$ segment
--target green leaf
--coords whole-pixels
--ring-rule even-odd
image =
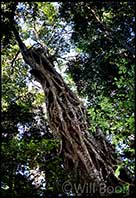
[[[117,170],[116,168],[114,175],[115,173],[115,175],[117,178],[120,174],[120,170],[122,166],[123,165],[118,165]]]

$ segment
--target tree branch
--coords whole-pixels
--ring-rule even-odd
[[[14,64],[14,63],[16,60],[20,52],[20,49],[16,54],[12,61],[11,62],[11,76],[13,74]]]
[[[121,46],[126,49],[127,49],[128,53],[129,51],[134,57],[135,53],[135,50],[130,46],[129,46],[127,42],[125,42],[122,40],[117,39],[114,35],[114,33],[111,29],[111,28],[108,27],[104,24],[103,24],[99,18],[94,10],[89,7],[88,7],[90,10],[91,14],[95,19],[97,22],[101,27],[104,32],[105,30],[105,33],[108,39],[113,42],[113,39],[115,39],[120,45]]]

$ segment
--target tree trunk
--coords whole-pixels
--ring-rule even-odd
[[[24,60],[31,68],[31,72],[35,77],[37,81],[41,83],[46,97],[46,105],[48,113],[49,124],[51,129],[57,137],[61,139],[62,144],[62,148],[61,152],[64,157],[65,163],[67,168],[74,171],[80,182],[95,182],[99,188],[100,182],[106,185],[114,185],[119,184],[117,180],[114,176],[114,170],[113,165],[115,164],[115,160],[113,158],[113,152],[112,147],[105,139],[102,135],[97,133],[95,137],[88,132],[88,127],[86,119],[86,110],[83,104],[73,92],[69,88],[64,81],[60,75],[55,69],[54,66],[49,59],[46,53],[46,50],[42,48],[37,49],[33,47],[27,50],[24,44],[23,44],[15,27],[13,27],[13,31],[17,41],[20,47]]]

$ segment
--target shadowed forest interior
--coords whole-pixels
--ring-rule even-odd
[[[135,180],[135,174],[134,119],[135,86],[134,82],[135,72],[135,21],[134,2],[104,2],[98,1],[96,2],[13,2],[1,3],[1,25],[2,35],[1,39],[2,93],[1,128],[2,126],[1,141],[1,191],[2,197],[52,197],[65,196],[112,197],[117,196],[121,197],[134,196],[135,190],[134,184]]]

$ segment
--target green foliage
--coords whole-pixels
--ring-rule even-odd
[[[95,102],[95,97],[100,95],[99,91],[101,86],[101,91],[109,95],[109,92],[114,89],[113,83],[115,76],[117,79],[119,74],[118,69],[118,61],[125,59],[129,64],[125,66],[129,69],[129,65],[134,64],[134,45],[134,21],[135,23],[134,14],[133,3],[127,2],[111,2],[107,3],[103,2],[76,2],[70,3],[65,1],[60,8],[60,13],[61,17],[71,24],[72,22],[73,30],[71,38],[75,45],[78,50],[80,49],[81,53],[73,60],[69,63],[68,67],[71,74],[77,86],[79,93],[83,94],[87,93],[91,101]],[[94,87],[94,83],[96,83],[95,90]]]
[[[58,140],[54,139],[51,133],[41,106],[45,102],[45,98],[43,92],[32,84],[34,80],[29,76],[28,67],[24,62],[20,53],[16,56],[19,50],[18,45],[11,45],[7,48],[3,48],[2,55],[2,149],[2,158],[1,165],[2,173],[1,177],[2,181],[2,197],[8,197],[38,197],[47,193],[51,195],[55,191],[57,193],[62,191],[61,186],[67,176],[65,173],[64,168],[62,168],[63,163],[63,159],[56,155],[60,148],[60,143]],[[32,11],[26,2],[24,5],[26,10],[22,9],[24,4],[21,4],[17,11],[21,16],[21,18],[24,22],[22,36],[25,41],[32,33],[33,23],[30,23],[31,19],[30,14],[36,8],[32,6]],[[43,180],[38,188],[34,182],[32,170],[36,169],[38,166],[40,174],[43,174]],[[49,2],[46,11],[48,12],[52,6]],[[51,13],[47,13],[48,17],[51,17]],[[28,86],[31,81],[31,88]],[[30,27],[30,31],[26,30]],[[44,188],[46,182],[46,190]],[[19,12],[20,8],[23,11]],[[46,35],[46,30],[43,34]],[[20,20],[17,16],[18,22]],[[50,23],[49,19],[46,20]]]
[[[56,21],[56,17],[57,13],[56,10],[52,4],[48,2],[44,2],[44,3],[39,2],[37,3],[39,10],[40,8],[43,12],[46,17],[47,15],[47,17],[49,21],[50,26],[51,25],[55,23]]]
[[[128,72],[124,65],[127,64],[127,61],[123,59],[118,64],[120,76],[118,79],[116,77],[114,82],[116,86],[116,88],[112,94],[108,97],[103,96],[97,97],[97,105],[88,108],[88,113],[91,121],[90,130],[90,131],[95,133],[97,127],[99,126],[105,134],[116,147],[118,154],[118,156],[120,156],[124,159],[125,159],[122,166],[123,166],[129,167],[130,173],[130,174],[134,175],[134,153],[135,155],[134,146],[134,130],[135,126],[134,117],[134,82],[134,65],[131,65],[131,73],[130,70]],[[119,169],[118,167],[115,173],[119,175]]]
[[[49,128],[47,120],[42,108],[45,98],[43,92],[34,86],[28,87],[29,83],[35,81],[30,77],[28,66],[22,61],[22,57],[19,53],[15,61],[13,61],[19,49],[10,30],[10,17],[14,16],[19,26],[19,32],[23,40],[30,46],[28,39],[36,43],[40,43],[48,47],[50,53],[56,55],[55,66],[64,67],[63,57],[74,48],[77,54],[73,59],[68,59],[67,69],[64,78],[73,91],[78,92],[82,98],[88,98],[87,106],[90,123],[89,132],[95,134],[96,128],[100,128],[111,143],[115,146],[117,155],[121,158],[122,164],[118,164],[115,170],[115,175],[126,181],[126,178],[121,177],[122,169],[127,166],[131,179],[134,178],[134,88],[134,34],[134,4],[130,2],[86,2],[67,2],[59,4],[59,11],[55,8],[53,3],[47,2],[26,2],[18,3],[10,2],[8,3],[2,3],[2,101],[2,148],[2,158],[1,165],[2,173],[1,177],[2,181],[2,193],[3,197],[44,197],[49,196],[56,197],[64,194],[62,187],[63,183],[73,176],[69,176],[64,167],[64,163],[62,157],[58,155],[60,144],[59,140],[54,139]],[[34,182],[32,170],[38,169],[44,179],[40,183],[38,188]],[[124,185],[127,192],[128,185]]]
[[[135,129],[134,120],[134,104],[135,100],[134,95],[135,95],[134,86],[134,70],[135,66],[134,62],[135,54],[134,56],[135,47],[134,40],[135,34],[134,25],[135,21],[134,6],[134,2],[69,2],[61,3],[60,12],[60,16],[73,26],[73,30],[71,40],[75,44],[78,54],[74,59],[69,62],[67,71],[71,74],[77,87],[77,89],[80,95],[88,98],[88,115],[90,122],[90,128],[89,126],[90,133],[95,133],[97,128],[101,129],[109,141],[115,146],[118,157],[122,160],[122,165],[119,164],[115,170],[115,175],[121,178],[120,173],[121,168],[127,167],[130,177],[134,179],[134,127]],[[123,186],[127,189],[129,185]],[[125,181],[125,175],[123,179]]]

